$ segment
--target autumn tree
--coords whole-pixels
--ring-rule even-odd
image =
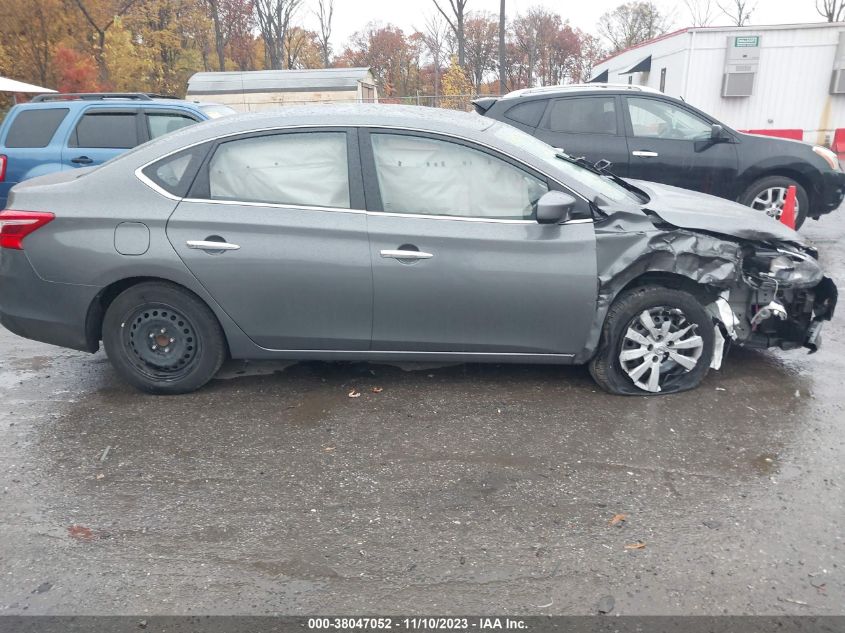
[[[578,48],[577,53],[574,57],[572,66],[570,72],[570,78],[573,83],[587,83],[592,77],[593,68],[606,54],[601,42],[597,37],[579,30],[575,28],[574,32],[578,41]]]
[[[654,38],[667,32],[670,25],[668,19],[661,14],[657,6],[652,1],[633,1],[621,5],[601,16],[597,27],[600,34],[608,40],[612,47],[612,52],[616,52]],[[746,0],[735,0],[741,2]]]
[[[421,34],[423,44],[432,62],[433,88],[434,101],[436,106],[440,91],[440,82],[441,66],[442,62],[445,58],[447,46],[446,35],[447,26],[438,13],[434,13],[427,18],[425,24],[424,29]]]
[[[56,87],[59,92],[94,92],[100,90],[101,86],[98,81],[98,70],[97,63],[92,57],[76,51],[69,47],[58,46],[54,55],[57,72],[57,82]]]
[[[4,59],[15,60],[6,70],[9,74],[28,82],[50,87],[55,85],[55,77],[53,55],[56,48],[62,40],[66,38],[69,31],[74,32],[76,14],[68,14],[61,0],[1,0],[0,5],[0,42],[5,52]]]
[[[465,56],[465,22],[467,11],[468,0],[433,0],[435,6],[439,12],[444,18],[455,36],[457,44],[457,54],[458,64],[463,67],[466,61]],[[448,4],[449,12],[442,8]]]
[[[293,26],[288,29],[285,47],[286,65],[287,69],[306,69],[323,67],[323,60],[318,33],[297,26]]]
[[[330,65],[331,47],[330,42],[332,30],[332,25],[334,9],[334,0],[318,0],[316,15],[319,23],[318,41],[321,52],[324,67],[327,69]]]
[[[441,106],[445,108],[464,110],[469,109],[470,96],[472,93],[472,85],[464,70],[458,63],[457,58],[453,55],[450,66],[443,77],[442,84],[442,90],[443,96],[441,100]]]
[[[718,9],[725,15],[737,26],[747,26],[750,19],[751,14],[756,7],[750,0],[726,0],[723,2],[717,2]]]
[[[271,69],[282,69],[285,61],[285,53],[284,49],[288,30],[291,26],[294,15],[302,4],[303,0],[255,0],[255,7],[258,25],[265,48],[265,64]]]
[[[386,97],[409,95],[411,83],[418,69],[414,67],[414,60],[418,58],[418,50],[406,38],[402,29],[393,25],[382,25],[377,22],[371,22],[364,29],[353,34],[349,41],[349,46],[338,61],[338,65],[349,66],[370,66],[380,94]]]
[[[109,79],[107,66],[104,55],[106,44],[106,37],[108,32],[119,18],[125,15],[139,0],[72,0],[75,7],[79,10],[94,33],[95,39],[94,54],[99,72],[99,78],[102,83],[107,83]]]
[[[498,20],[496,16],[487,12],[477,12],[469,15],[465,24],[465,65],[466,73],[473,85],[475,92],[478,92],[485,75],[496,68],[498,24]]]

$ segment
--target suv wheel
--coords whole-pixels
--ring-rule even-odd
[[[203,386],[216,374],[225,358],[227,349],[223,332],[214,314],[199,298],[181,287],[165,282],[150,282],[132,286],[116,297],[107,310],[103,324],[103,342],[106,353],[116,370],[126,381],[145,392],[157,394],[179,394],[193,391]]]
[[[606,318],[598,351],[588,366],[591,374],[601,388],[614,394],[643,395],[680,392],[697,387],[708,373],[714,347],[714,328],[712,319],[694,296],[684,291],[651,286],[634,289],[618,298],[611,307]]]
[[[809,206],[809,199],[803,187],[794,180],[784,176],[767,176],[753,183],[740,197],[739,202],[756,210],[765,213],[774,218],[779,220],[782,213],[788,187],[796,186],[795,228],[799,229],[805,220]]]

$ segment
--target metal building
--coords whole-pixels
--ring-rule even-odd
[[[287,105],[300,104],[354,102],[377,102],[377,92],[374,78],[369,68],[331,68],[308,70],[277,70],[234,72],[202,72],[194,74],[188,81],[187,99],[201,101],[212,101],[227,105],[241,112],[248,112],[272,109]]]
[[[671,96],[679,97],[737,129],[793,138],[830,146],[834,144],[837,129],[845,128],[845,23],[806,24],[741,27],[707,27],[682,29],[620,52],[604,60],[595,67],[592,81],[644,85],[658,89]]]

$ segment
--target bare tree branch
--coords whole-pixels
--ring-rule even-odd
[[[466,12],[466,7],[469,0],[447,0],[452,11],[452,17],[441,7],[442,0],[433,0],[435,6],[440,13],[446,20],[453,32],[457,40],[458,48],[458,63],[461,67],[465,65],[465,41],[464,24]]]
[[[317,15],[319,23],[319,28],[318,39],[323,60],[324,67],[328,68],[330,64],[330,56],[331,50],[330,43],[334,6],[334,0],[318,0],[318,4]]]
[[[723,14],[730,18],[736,26],[747,26],[749,22],[752,13],[756,7],[756,3],[752,4],[751,0],[732,0],[732,2],[720,2],[717,0],[716,4]]]

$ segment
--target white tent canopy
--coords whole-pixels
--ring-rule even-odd
[[[25,93],[53,93],[57,91],[49,89],[3,77],[0,77],[0,92]]]

